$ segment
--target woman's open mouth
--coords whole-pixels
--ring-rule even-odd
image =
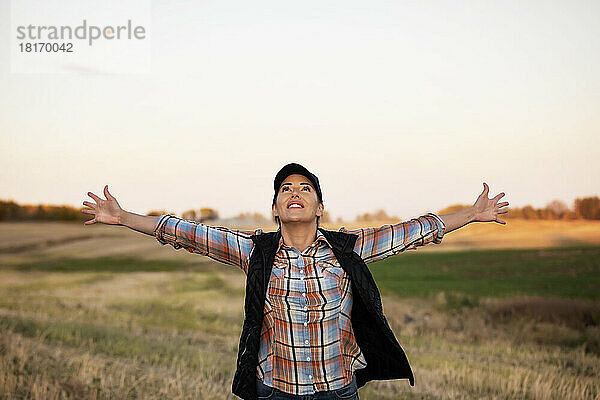
[[[299,202],[292,201],[294,202],[290,202],[287,207],[289,209],[300,209],[304,208],[302,204]]]

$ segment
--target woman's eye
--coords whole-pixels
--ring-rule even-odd
[[[287,186],[285,186],[281,188],[281,190],[282,192],[290,190],[291,189]],[[310,187],[306,186],[304,186],[303,185],[302,190],[310,191],[311,190]]]

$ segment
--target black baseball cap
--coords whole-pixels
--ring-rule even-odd
[[[313,185],[317,193],[318,198],[321,203],[322,201],[322,194],[318,178],[307,169],[301,165],[296,163],[289,163],[280,170],[275,177],[274,182],[274,191],[273,204],[275,204],[278,192],[283,181],[290,175],[297,174],[305,176]]]

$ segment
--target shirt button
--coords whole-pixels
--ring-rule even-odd
[[[309,357],[307,357],[307,361],[310,361],[312,359]]]
[[[301,268],[300,273],[303,274],[304,272],[303,268],[302,270]]]
[[[309,340],[305,340],[305,344],[309,345],[307,344],[309,344]]]
[[[302,293],[302,296],[305,297],[306,297],[306,293]]]
[[[306,305],[304,308],[305,311],[309,309],[308,308]]]
[[[307,322],[304,322],[304,326],[307,326]]]
[[[312,379],[312,375],[307,376],[310,378],[308,379]]]

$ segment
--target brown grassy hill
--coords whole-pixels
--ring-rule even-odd
[[[0,222],[0,263],[20,262],[33,259],[80,258],[88,258],[106,256],[130,256],[145,259],[181,259],[196,263],[204,262],[204,257],[199,257],[184,250],[175,251],[169,246],[162,246],[152,237],[135,232],[123,227],[101,225],[85,226],[81,223],[59,222]],[[586,245],[600,244],[600,221],[541,221],[511,220],[505,225],[490,223],[472,223],[445,236],[442,244],[422,247],[417,251],[442,251],[468,249],[505,248],[541,248],[559,246]],[[368,224],[368,226],[380,226],[387,222],[383,221]],[[338,229],[340,225],[325,225],[329,229]],[[262,226],[265,231],[275,229],[275,226]],[[349,229],[358,225],[346,225]]]

